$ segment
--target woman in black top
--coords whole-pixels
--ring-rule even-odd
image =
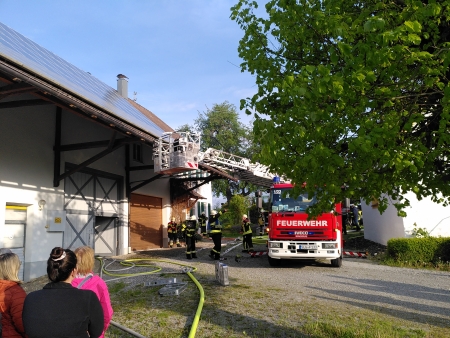
[[[44,286],[42,290],[32,292],[26,297],[23,309],[23,321],[25,332],[29,338],[41,338],[84,337],[96,338],[100,336],[103,330],[103,311],[95,292],[88,290],[83,290],[72,287],[71,282],[76,274],[77,257],[71,250],[55,247],[52,251],[47,262],[47,273],[51,282]]]

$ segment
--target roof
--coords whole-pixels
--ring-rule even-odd
[[[174,130],[168,125],[153,113],[147,109],[136,102],[130,99],[127,100],[137,109],[152,121],[165,132],[173,132]]]
[[[160,137],[168,126],[153,114],[143,113],[144,108],[132,101],[123,97],[114,89],[87,72],[80,69],[44,48],[0,22],[0,63],[6,62],[33,76],[45,81],[59,89],[64,91],[102,111],[156,138]]]

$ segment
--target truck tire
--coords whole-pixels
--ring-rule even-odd
[[[331,265],[332,267],[336,267],[338,268],[342,266],[342,256],[338,257],[340,258],[332,259],[331,261]]]
[[[281,262],[281,260],[280,259],[276,259],[272,258],[269,256],[268,257],[269,265],[272,266],[280,266]]]

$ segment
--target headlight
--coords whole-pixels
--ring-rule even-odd
[[[338,247],[338,244],[336,243],[325,243],[322,245],[323,249],[334,249]]]
[[[282,248],[282,243],[278,242],[269,242],[269,247],[272,248]]]

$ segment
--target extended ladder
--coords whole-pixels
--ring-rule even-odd
[[[225,171],[240,180],[249,182],[258,186],[269,187],[271,186],[274,175],[269,172],[269,167],[258,163],[252,163],[249,159],[212,148],[207,149],[205,152],[200,152],[200,135],[195,133],[177,131],[164,133],[161,137],[154,142],[153,149],[154,169],[155,173],[159,173],[171,175],[198,169],[198,164],[202,163],[219,170]]]

